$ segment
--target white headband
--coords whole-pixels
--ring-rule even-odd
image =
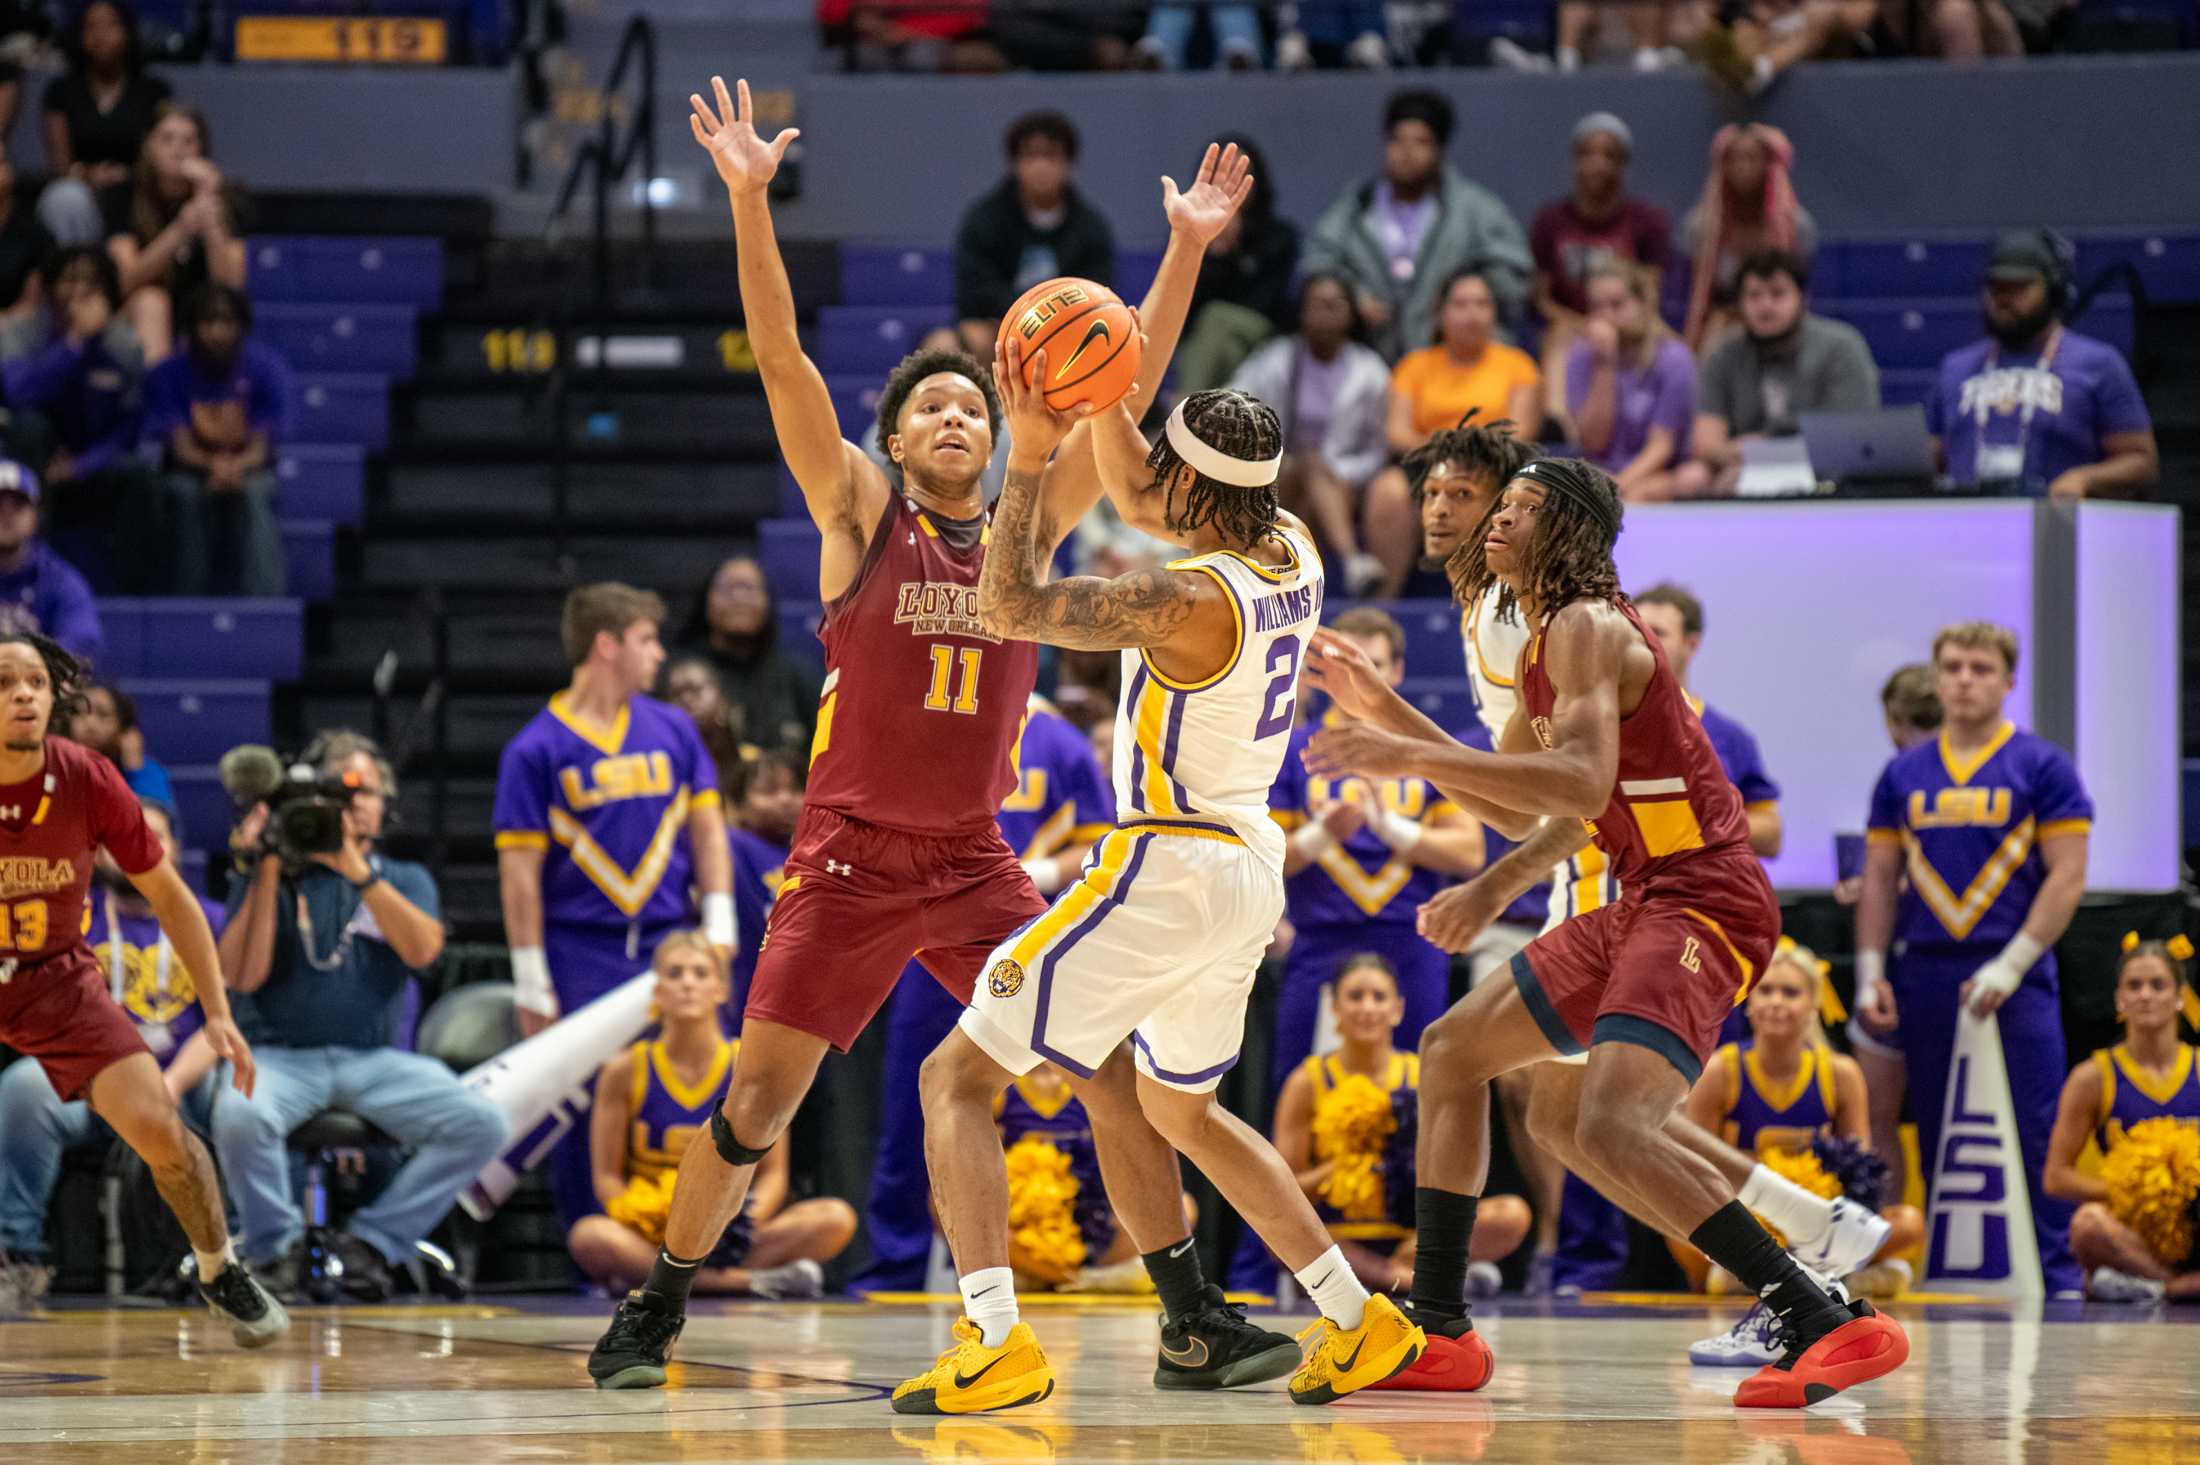
[[[1236,458],[1222,452],[1199,439],[1186,423],[1184,415],[1187,398],[1177,403],[1167,420],[1165,434],[1167,442],[1181,460],[1203,476],[1228,485],[1246,488],[1268,487],[1276,481],[1283,458],[1281,452],[1271,459],[1251,461]]]

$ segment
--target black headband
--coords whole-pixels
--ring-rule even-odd
[[[1617,505],[1580,466],[1567,459],[1545,457],[1533,459],[1518,469],[1514,477],[1530,479],[1584,512],[1603,529],[1608,538],[1615,540],[1621,528]]]

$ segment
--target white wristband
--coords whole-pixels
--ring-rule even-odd
[[[1291,836],[1290,846],[1293,851],[1310,862],[1318,862],[1332,850],[1339,846],[1339,842],[1319,820],[1311,820]]]
[[[1980,968],[1974,978],[1981,986],[2005,996],[2017,990],[2024,977],[2045,953],[2046,947],[2021,930],[1997,956]]]
[[[714,946],[732,948],[737,945],[738,935],[736,918],[731,894],[724,892],[704,892],[701,901],[702,926],[707,940]]]
[[[1885,985],[1885,952],[1877,950],[1859,950],[1855,957],[1855,1004],[1860,1008],[1869,1004],[1871,994]]]
[[[552,985],[544,947],[513,947],[510,953],[516,1007],[548,1017],[556,1017],[560,1010]]]
[[[1409,855],[1420,842],[1426,830],[1421,824],[1393,810],[1379,807],[1368,819],[1369,826],[1379,839],[1399,855]]]
[[[1053,856],[1022,861],[1022,867],[1039,893],[1044,896],[1050,896],[1058,892],[1064,883],[1059,860]]]

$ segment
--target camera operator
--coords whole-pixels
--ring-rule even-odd
[[[319,779],[302,785],[296,776],[245,816],[230,838],[244,878],[234,880],[220,955],[243,999],[240,1016],[264,1057],[253,1097],[216,1105],[212,1127],[222,1167],[243,1220],[242,1249],[273,1288],[295,1286],[306,1222],[292,1192],[285,1140],[304,1121],[331,1108],[349,1110],[389,1133],[411,1156],[376,1198],[350,1218],[338,1244],[347,1291],[372,1300],[390,1294],[390,1265],[408,1260],[460,1191],[504,1146],[507,1126],[498,1108],[464,1088],[444,1064],[391,1046],[406,983],[435,960],[444,944],[438,891],[425,867],[375,853],[394,777],[378,746],[359,734],[338,730],[322,736],[304,757]]]

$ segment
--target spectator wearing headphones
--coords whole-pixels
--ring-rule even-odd
[[[2134,497],[2157,483],[2161,464],[2151,421],[2129,366],[2114,346],[2071,330],[2061,323],[2075,296],[2075,252],[2068,239],[2048,229],[2021,229],[2001,234],[1990,257],[1981,300],[1987,338],[1951,353],[1941,362],[1935,387],[1926,400],[1927,420],[1949,478],[1958,484],[1998,487],[2009,493],[2073,501],[2089,497]]]

